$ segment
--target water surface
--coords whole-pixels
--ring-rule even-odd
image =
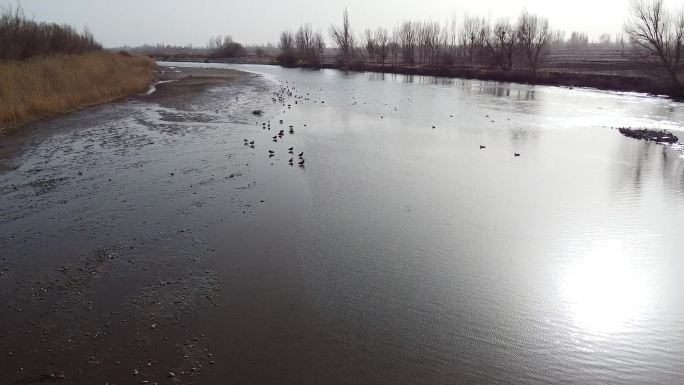
[[[84,113],[59,133],[64,150],[62,161],[46,154],[49,142],[22,155],[20,168],[3,175],[3,186],[27,176],[31,162],[93,162],[86,175],[98,175],[124,161],[114,201],[106,187],[89,198],[75,199],[100,226],[88,236],[93,246],[141,231],[152,233],[190,228],[202,246],[189,254],[205,256],[220,283],[217,309],[207,311],[194,324],[211,342],[217,363],[206,381],[210,383],[232,379],[242,383],[533,384],[675,384],[684,379],[684,251],[684,157],[681,149],[622,137],[613,127],[628,126],[670,129],[684,137],[684,106],[664,98],[586,90],[440,78],[225,65],[262,75],[247,87],[208,90],[184,111],[173,111],[139,100]],[[8,234],[26,226],[36,233],[31,239],[71,245],[79,232],[50,205],[43,211],[24,206],[18,197],[3,207],[24,218],[0,224]],[[98,133],[106,126],[142,147],[108,148],[104,140],[87,152],[88,129]],[[305,168],[288,165],[288,147],[304,152]],[[270,99],[283,86],[294,92],[283,105]],[[65,195],[92,188],[92,181],[62,187]],[[285,138],[276,144],[270,137],[285,128]],[[250,115],[255,107],[266,110],[263,118]],[[244,139],[255,140],[254,150],[241,144]],[[74,146],[80,148],[78,159],[68,156]]]

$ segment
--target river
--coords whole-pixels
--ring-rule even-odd
[[[45,371],[33,356],[49,355],[39,341],[41,323],[84,325],[68,332],[49,330],[68,347],[121,321],[103,314],[144,314],[134,329],[120,328],[121,337],[112,336],[98,347],[84,342],[62,352],[69,378],[126,379],[134,369],[151,381],[164,381],[168,371],[183,383],[304,384],[675,384],[684,379],[684,154],[682,148],[623,138],[613,126],[662,128],[684,137],[684,105],[665,98],[591,90],[427,77],[257,66],[210,64],[257,74],[234,85],[208,89],[175,109],[141,98],[89,109],[35,125],[36,130],[0,174],[0,257],[0,296],[13,315],[0,316],[0,348],[14,353],[3,365],[10,379],[20,378],[19,366]],[[29,299],[51,279],[79,267],[88,274],[71,306],[94,308],[95,315],[32,323],[29,314],[40,314],[46,301],[18,303],[21,293]],[[161,285],[183,281],[177,292],[151,290],[161,279]],[[207,64],[161,63],[172,69]],[[156,324],[174,344],[165,345]],[[79,364],[72,357],[91,357]]]

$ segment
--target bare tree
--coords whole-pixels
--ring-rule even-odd
[[[279,44],[279,48],[284,52],[293,52],[295,47],[295,39],[293,34],[289,31],[282,31],[280,37]]]
[[[455,61],[457,56],[458,42],[457,23],[455,15],[448,24],[447,22],[442,30],[442,43],[441,54],[442,64],[447,65],[452,65]]]
[[[295,45],[297,49],[299,59],[310,64],[317,62],[317,58],[316,49],[314,45],[314,33],[312,28],[310,24],[301,25],[295,36]]]
[[[536,73],[539,65],[542,54],[545,50],[550,36],[550,32],[548,20],[528,12],[525,9],[521,14],[518,21],[517,32],[518,41],[521,48],[521,53],[526,61],[528,68],[532,73]]]
[[[631,9],[631,16],[625,26],[625,32],[633,43],[644,49],[659,62],[660,67],[664,69],[676,86],[681,87],[682,85],[678,77],[681,60],[682,47],[684,42],[684,9],[676,14],[665,8],[663,0],[632,0]]]
[[[466,15],[462,26],[460,36],[461,44],[469,61],[469,67],[475,67],[475,58],[477,57],[481,60],[487,39],[489,38],[489,23],[483,18]]]
[[[370,29],[366,29],[364,33],[364,40],[363,42],[366,55],[368,62],[370,63],[374,62],[376,53],[376,42],[374,33]]]
[[[313,36],[313,46],[315,50],[315,60],[318,64],[323,63],[324,59],[324,54],[326,45],[321,31],[317,30]]]
[[[599,36],[599,45],[604,46],[610,46],[612,43],[612,37],[610,33],[604,33]]]
[[[570,36],[568,43],[569,46],[574,49],[584,48],[588,46],[589,42],[589,39],[587,34],[586,33],[582,33],[575,31],[573,31]]]
[[[401,25],[397,25],[393,30],[389,45],[390,53],[392,57],[392,64],[394,68],[397,64],[398,58],[401,51],[401,44],[400,46],[401,38]]]
[[[415,52],[417,36],[417,27],[410,21],[406,21],[401,24],[399,31],[399,42],[401,46],[402,56],[405,65],[413,65],[415,62]]]
[[[343,16],[343,22],[342,26],[331,26],[330,33],[333,40],[341,52],[342,56],[341,58],[344,65],[348,66],[352,63],[355,47],[355,41],[352,29],[349,20],[347,8],[344,9]]]
[[[289,31],[283,31],[280,36],[279,43],[279,47],[281,52],[277,59],[280,64],[287,65],[294,65],[297,61],[297,57],[295,51],[295,37],[293,33]]]
[[[375,32],[375,36],[376,50],[377,57],[381,65],[384,67],[387,57],[389,53],[389,37],[387,29],[379,27]]]
[[[513,55],[516,42],[516,34],[508,19],[499,19],[495,25],[491,36],[487,42],[487,46],[493,57],[495,66],[505,70],[510,70],[513,65]]]

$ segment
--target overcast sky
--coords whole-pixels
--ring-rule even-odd
[[[604,32],[615,33],[620,32],[628,11],[629,0],[485,0],[469,1],[447,0],[245,0],[118,0],[114,1],[88,0],[20,0],[26,14],[38,20],[72,24],[79,29],[86,25],[101,42],[108,46],[151,44],[159,43],[204,45],[211,35],[229,34],[241,43],[258,43],[275,42],[282,29],[296,29],[301,23],[311,23],[315,29],[322,29],[327,39],[330,23],[339,23],[344,6],[348,7],[353,29],[358,32],[366,28],[381,25],[390,28],[400,20],[411,19],[443,21],[455,15],[461,18],[466,11],[495,19],[502,16],[514,17],[525,7],[531,11],[548,17],[553,29],[585,31],[593,38]],[[0,0],[1,7],[16,6],[17,0]],[[681,8],[684,0],[665,0],[671,6]]]

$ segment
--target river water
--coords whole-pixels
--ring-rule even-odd
[[[215,309],[201,310],[193,325],[211,345],[215,362],[204,383],[373,384],[671,384],[684,382],[684,157],[683,149],[624,138],[613,127],[630,126],[668,129],[684,137],[684,105],[664,98],[589,90],[413,76],[212,64],[259,74],[248,85],[209,89],[179,111],[140,99],[85,111],[44,124],[59,127],[17,158],[21,166],[0,176],[5,193],[3,231],[8,249],[49,265],[53,254],[67,254],[141,235],[192,231],[193,245],[183,247],[189,257],[204,259],[219,283]],[[85,173],[36,198],[12,195],[8,185],[29,180],[37,164],[59,182],[61,173],[86,163]],[[283,87],[292,91],[283,104],[270,99]],[[270,138],[283,128],[286,134],[276,143]],[[250,113],[256,107],[265,110],[261,118]],[[306,167],[296,166],[302,150]],[[55,203],[68,196],[71,207]],[[115,174],[114,187],[102,182]],[[243,139],[256,141],[253,149],[243,144]],[[169,67],[206,65],[165,63]]]

